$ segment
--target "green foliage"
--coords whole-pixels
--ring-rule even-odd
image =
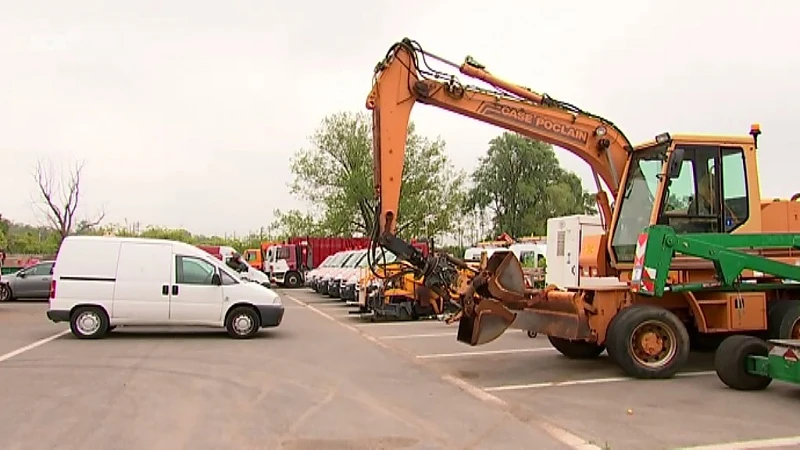
[[[262,241],[274,240],[278,238],[267,234],[253,233],[243,237],[233,237],[209,236],[193,234],[186,229],[173,229],[156,226],[148,226],[141,230],[139,226],[123,225],[107,225],[96,229],[84,230],[75,234],[92,235],[104,235],[109,234],[122,237],[137,237],[176,240],[194,245],[218,245],[231,246],[241,253],[248,248],[259,248]],[[62,237],[58,231],[45,227],[39,227],[2,220],[0,224],[0,248],[5,249],[7,254],[39,254],[52,255],[56,253]]]
[[[516,237],[531,235],[542,235],[546,233],[546,222],[548,218],[573,214],[594,213],[594,197],[583,190],[578,176],[561,168],[552,147],[548,144],[526,138],[517,134],[507,132],[491,140],[487,155],[481,158],[478,167],[472,175],[473,186],[470,191],[465,204],[467,210],[490,210],[493,217],[493,235],[505,232]]]
[[[274,231],[281,237],[300,236],[320,236],[324,235],[324,231],[320,227],[318,222],[311,213],[306,213],[295,210],[291,210],[284,212],[277,208],[274,212],[275,217],[273,227]]]
[[[300,150],[293,159],[291,168],[295,178],[290,191],[313,203],[320,211],[319,215],[302,213],[294,210],[280,213],[275,223],[277,229],[311,235],[316,234],[349,235],[356,233],[370,234],[373,226],[375,206],[373,182],[371,120],[366,114],[342,112],[324,118],[321,125],[311,137],[312,148]],[[408,238],[431,236],[450,231],[463,201],[463,174],[455,172],[444,153],[444,142],[440,139],[433,140],[417,135],[412,123],[408,130],[398,226]]]

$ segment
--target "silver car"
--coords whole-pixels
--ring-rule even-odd
[[[15,299],[47,299],[49,296],[50,287],[54,265],[55,261],[44,261],[8,275],[3,275],[0,279],[0,302]]]

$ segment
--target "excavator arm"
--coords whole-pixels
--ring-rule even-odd
[[[396,236],[407,133],[412,107],[418,102],[440,108],[506,129],[568,150],[582,158],[593,170],[598,190],[598,206],[607,224],[611,219],[608,199],[600,184],[600,178],[613,192],[617,192],[631,146],[621,131],[609,121],[547,96],[496,78],[468,56],[463,65],[457,65],[422,50],[416,42],[405,39],[391,47],[384,60],[377,65],[372,89],[365,104],[373,116],[373,149],[375,193],[378,202],[372,239],[374,248],[380,245],[414,266],[426,286],[444,298],[451,299],[449,293],[454,290],[459,291],[461,305],[467,317],[473,315],[464,303],[469,303],[474,313],[475,300],[489,297],[514,302],[526,296],[520,263],[492,258],[488,263],[490,267],[477,271],[462,261],[445,254],[423,255],[409,244]],[[486,89],[462,84],[453,76],[431,69],[425,59],[432,58],[457,68],[462,74],[489,84],[495,89]],[[466,285],[459,279],[458,268],[474,274]],[[475,338],[468,339],[475,342],[483,339]],[[506,269],[506,275],[499,274]]]
[[[565,103],[495,77],[469,57],[459,66],[424,51],[413,41],[406,39],[392,46],[385,59],[377,65],[372,89],[367,99],[367,108],[373,112],[373,140],[375,189],[379,204],[378,232],[394,234],[396,227],[408,127],[412,108],[417,101],[501,127],[507,130],[566,149],[587,162],[594,171],[599,196],[598,204],[607,224],[610,219],[610,207],[598,179],[603,180],[612,191],[616,193],[631,145],[624,134],[611,122]],[[433,58],[458,68],[463,75],[488,83],[496,89],[490,90],[461,84],[455,77],[427,68],[426,57]]]

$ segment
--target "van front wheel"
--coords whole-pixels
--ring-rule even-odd
[[[72,334],[80,339],[98,339],[103,337],[109,331],[109,320],[105,311],[98,307],[79,307],[72,313],[70,321],[70,326]]]
[[[251,307],[240,306],[234,309],[228,314],[226,321],[226,329],[230,337],[237,339],[247,339],[253,337],[261,327],[260,318],[257,312]]]

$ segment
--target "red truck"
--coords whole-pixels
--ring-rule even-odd
[[[295,288],[303,286],[305,282],[305,274],[310,270],[318,266],[327,257],[340,251],[367,248],[370,242],[370,238],[324,237],[291,237],[280,243],[270,245],[267,249],[265,257],[265,271],[269,274],[272,281],[282,287]]]

